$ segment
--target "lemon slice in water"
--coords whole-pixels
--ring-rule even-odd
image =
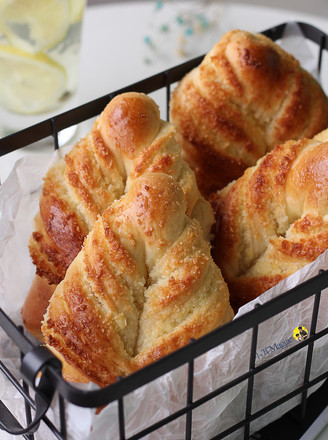
[[[14,46],[31,53],[36,53],[50,48],[54,46],[64,38],[68,30],[70,22],[71,7],[68,0],[0,0],[0,32],[4,34],[10,43]]]
[[[70,19],[71,23],[76,23],[82,20],[85,6],[86,4],[86,0],[69,0],[70,14]]]
[[[67,76],[64,68],[46,55],[40,53],[36,55],[32,55],[15,48],[3,45],[0,45],[0,103],[7,109],[16,113],[27,114],[36,114],[50,109],[55,106],[57,101],[64,95],[67,82]]]

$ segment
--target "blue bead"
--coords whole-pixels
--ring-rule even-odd
[[[148,45],[151,45],[152,42],[150,37],[149,36],[145,36],[144,38],[144,42]]]
[[[162,9],[163,5],[163,1],[157,1],[156,5],[155,9],[156,7],[156,10],[158,10]]]

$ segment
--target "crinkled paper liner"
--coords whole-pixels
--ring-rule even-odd
[[[19,159],[9,177],[0,189],[0,305],[17,324],[21,324],[20,309],[33,279],[35,270],[28,255],[28,242],[32,229],[34,216],[38,209],[38,200],[42,184],[42,178],[57,154],[64,154],[66,149],[50,156],[36,155]],[[131,435],[183,407],[187,399],[186,390],[187,366],[183,366],[142,387],[124,398],[126,437]],[[250,330],[199,357],[195,363],[194,400],[199,398],[247,371],[249,366]],[[247,381],[237,386],[203,405],[193,412],[193,438],[199,440],[208,439],[243,419],[245,413]],[[257,348],[257,363],[269,359],[298,343],[292,336],[293,330],[300,325],[309,329],[312,315],[313,297],[298,304],[260,325]],[[254,384],[253,413],[303,384],[307,349],[305,348],[279,362],[279,367],[273,366],[256,375]],[[106,406],[97,416],[93,409],[86,409],[67,403],[66,408],[68,438],[73,440],[106,440],[119,438],[118,431],[117,402]],[[326,252],[315,261],[240,309],[238,316],[252,309],[255,303],[263,303],[317,274],[319,270],[327,268],[328,253]],[[25,420],[23,400],[4,377],[0,375],[0,394],[2,399],[20,420]],[[313,361],[310,380],[328,370],[328,337],[323,337],[314,344]],[[19,357],[16,349],[0,329],[0,358],[19,378]],[[185,426],[184,416],[145,438],[156,440],[164,439],[176,440],[184,438]],[[298,396],[251,423],[251,432],[255,431],[275,420],[301,402]],[[317,332],[328,326],[328,297],[326,289],[321,296]],[[51,440],[56,438],[43,423],[35,436],[36,440]],[[56,398],[47,416],[58,425]],[[299,35],[296,36],[292,25],[292,45],[299,47]],[[1,440],[11,440],[12,436],[1,431]],[[240,431],[227,437],[231,440],[241,438]],[[312,64],[303,42],[303,56]],[[314,391],[319,385],[309,391]]]

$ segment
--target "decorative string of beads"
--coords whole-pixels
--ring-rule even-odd
[[[218,39],[217,35],[222,13],[222,7],[221,0],[181,1],[167,0],[155,1],[146,32],[144,36],[144,43],[145,51],[144,62],[150,64],[159,59],[166,59],[174,57],[183,58],[191,57],[201,53],[206,39],[211,38],[214,42]]]

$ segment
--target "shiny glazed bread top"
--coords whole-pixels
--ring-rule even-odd
[[[118,375],[123,376],[187,344],[191,338],[197,338],[232,319],[233,314],[229,302],[229,293],[220,271],[211,258],[209,241],[204,240],[199,222],[185,215],[186,201],[181,187],[173,177],[161,173],[147,173],[132,182],[129,192],[109,207],[97,221],[85,241],[82,249],[69,267],[64,279],[57,287],[52,297],[42,328],[45,341],[63,360],[69,371],[68,379],[79,380],[81,376],[103,386],[115,381]]]
[[[224,277],[228,284],[231,296],[231,301],[235,309],[261,294],[284,278],[313,261],[328,248],[328,129],[309,140],[289,141],[284,144],[277,146],[253,167],[247,169],[241,178],[219,191],[214,202],[217,219],[213,257],[221,269]]]
[[[196,173],[198,185],[202,193],[207,197],[241,175],[247,167],[255,165],[256,161],[276,145],[291,139],[309,138],[328,127],[328,100],[318,82],[307,72],[301,68],[299,62],[270,39],[262,35],[239,30],[227,32],[206,56],[200,65],[185,76],[174,91],[170,103],[170,120],[177,126],[178,134],[177,140],[182,144],[185,158]]]
[[[181,185],[187,202],[186,211],[189,216],[198,218],[204,230],[204,235],[208,237],[214,218],[211,206],[200,195],[193,172],[181,157],[181,148],[175,140],[175,129],[172,124],[161,120],[158,107],[154,101],[145,94],[131,92],[119,95],[110,102],[95,122],[90,133],[75,145],[65,158],[52,166],[45,177],[40,203],[40,210],[35,219],[35,228],[30,241],[30,253],[39,275],[46,278],[52,284],[58,284],[63,278],[69,265],[80,250],[85,237],[92,228],[97,218],[108,206],[127,192],[131,183],[140,175],[150,172],[162,172],[174,177]]]

